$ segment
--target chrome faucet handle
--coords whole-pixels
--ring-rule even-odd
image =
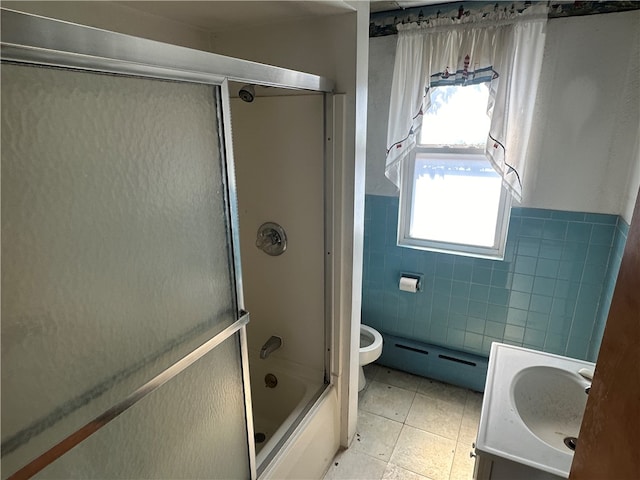
[[[594,373],[594,369],[592,368],[582,368],[578,370],[578,374],[590,382],[592,382]],[[585,388],[584,392],[588,395],[590,392],[591,387],[591,383],[589,383]]]
[[[578,370],[578,374],[582,376],[584,378],[592,382],[594,373],[594,368],[580,368],[582,369]]]
[[[283,228],[279,225],[272,222],[266,222],[259,227],[256,240],[256,245],[259,249],[272,256],[277,256],[282,254],[286,250],[287,244],[286,234]]]

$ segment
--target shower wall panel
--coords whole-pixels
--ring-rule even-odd
[[[252,104],[233,99],[232,106],[234,150],[238,190],[243,276],[246,306],[253,316],[249,328],[249,347],[255,354],[271,335],[282,336],[284,346],[271,355],[310,368],[321,382],[324,365],[324,340],[325,332],[324,309],[324,135],[323,95],[295,95],[263,97],[258,95]],[[287,250],[281,256],[269,256],[257,248],[255,243],[258,226],[267,221],[276,222],[284,227],[288,239]]]

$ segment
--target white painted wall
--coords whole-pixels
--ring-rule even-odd
[[[355,94],[355,13],[334,16],[322,17],[311,20],[228,31],[213,34],[212,43],[212,50],[216,53],[311,73],[324,76],[336,81],[336,91]]]
[[[634,152],[638,131],[640,99],[638,60],[640,54],[637,27],[640,23],[640,11],[549,20],[547,38],[531,147],[528,154],[534,168],[525,172],[523,205],[532,207],[619,214],[624,210],[627,181],[632,166],[639,161]]]
[[[392,35],[381,37],[370,38],[369,62],[369,91],[367,117],[367,159],[366,182],[366,193],[370,194],[390,196],[398,196],[399,192],[396,186],[385,177],[384,170],[386,157],[389,104],[393,74],[397,36]]]
[[[201,50],[211,50],[211,37],[208,31],[179,22],[136,10],[118,2],[96,1],[89,2],[67,1],[2,1],[2,7],[40,15],[126,34]]]
[[[640,124],[636,136],[636,142],[634,152],[632,156],[632,163],[628,179],[628,186],[624,189],[623,208],[621,215],[629,225],[630,224],[635,205],[636,198],[639,193],[640,187]]]
[[[630,222],[629,206],[634,203],[640,181],[638,167],[639,162],[637,146],[640,102],[639,71],[640,43],[639,38],[640,11],[555,19],[548,22],[547,39],[528,158],[529,163],[524,176],[523,206],[576,211],[622,214]],[[384,177],[384,161],[390,84],[394,58],[395,41],[393,37],[371,38],[369,121],[367,152],[367,193],[381,195],[397,195],[395,187]]]

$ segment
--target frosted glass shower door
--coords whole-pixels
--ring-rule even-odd
[[[2,64],[2,479],[9,476],[123,400],[201,345],[236,325],[239,317],[226,172],[220,139],[220,88],[214,86],[10,64]],[[39,473],[39,477],[128,478],[188,477],[193,478],[245,478],[250,477],[247,414],[241,350],[244,331],[240,329],[140,402]]]

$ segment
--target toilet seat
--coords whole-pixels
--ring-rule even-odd
[[[366,380],[364,375],[363,366],[371,363],[377,360],[382,355],[383,339],[381,334],[376,330],[366,325],[362,324],[360,326],[360,337],[362,341],[363,337],[369,344],[359,348],[359,392],[363,389],[366,384]]]
[[[360,335],[365,337],[370,341],[369,345],[359,348],[359,361],[360,365],[365,365],[374,361],[379,357],[382,351],[383,338],[378,331],[366,325],[361,324],[360,329]]]

